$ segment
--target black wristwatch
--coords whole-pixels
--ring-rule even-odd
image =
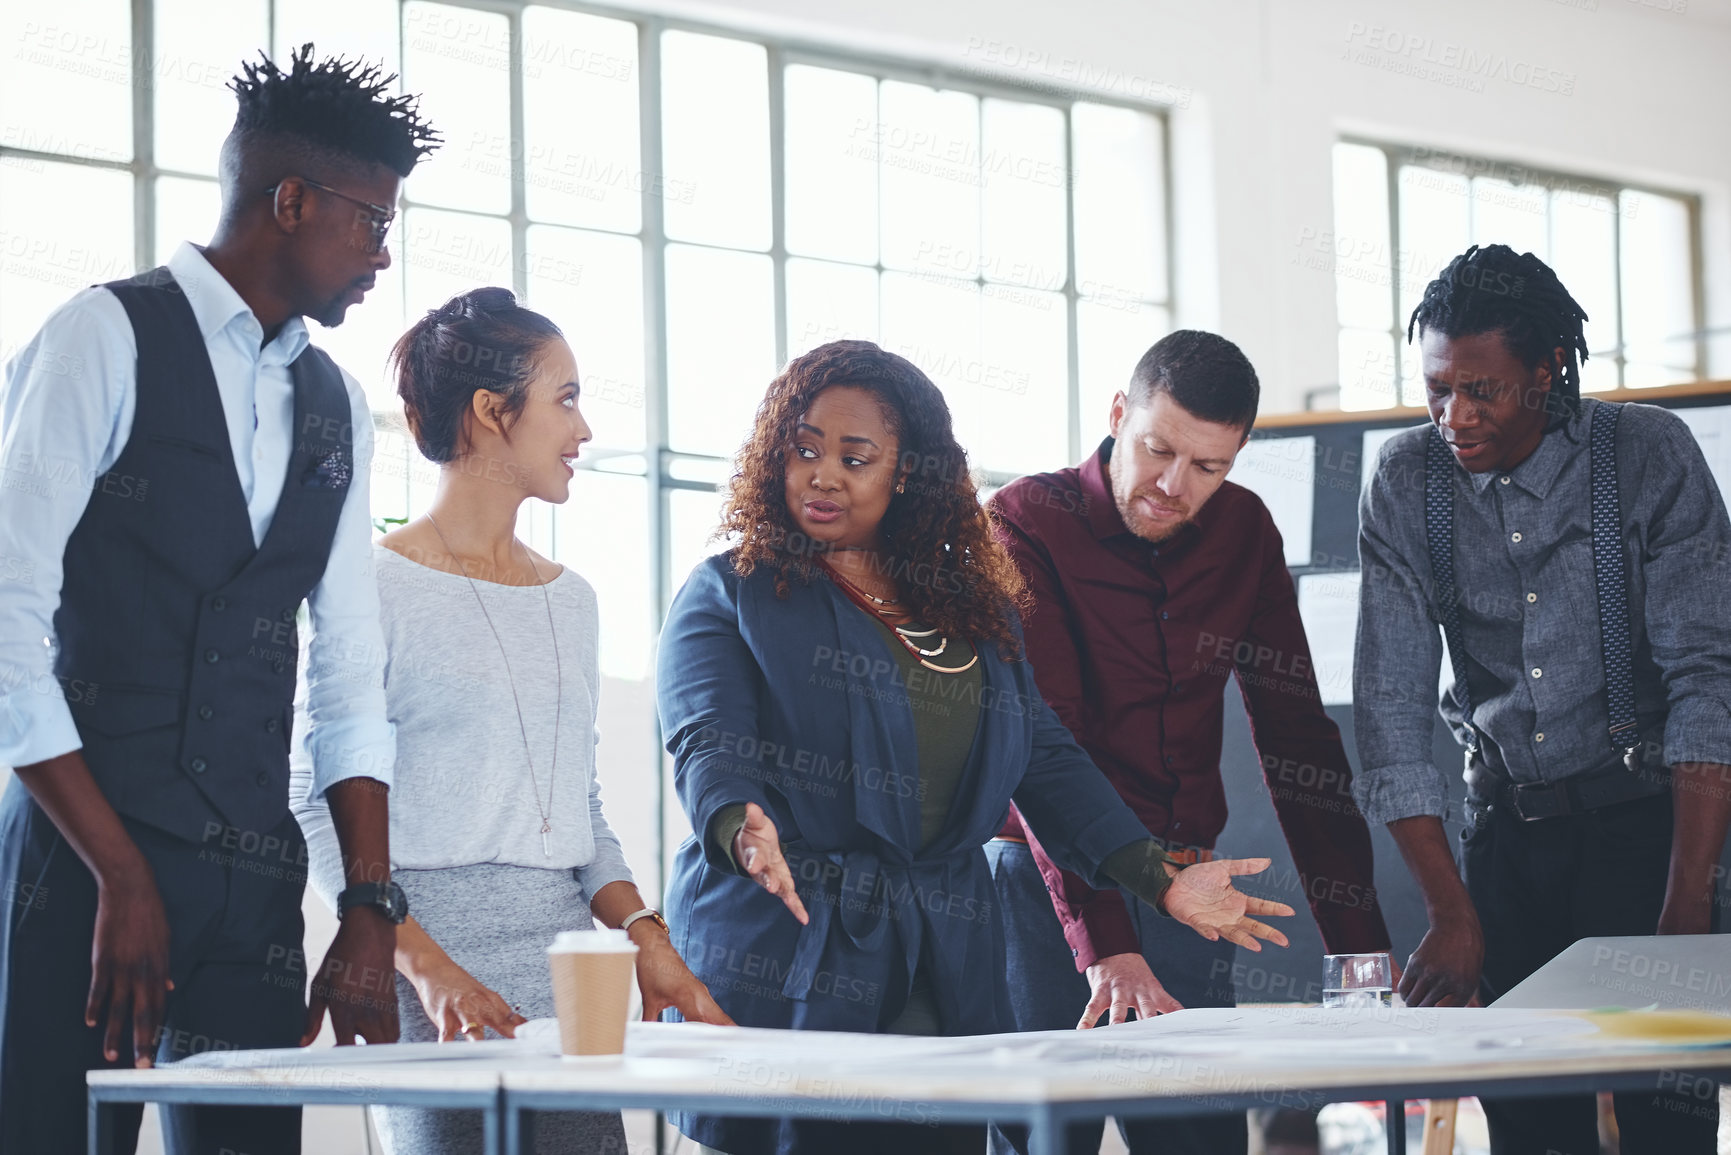
[[[395,882],[363,883],[350,886],[338,895],[338,920],[345,917],[349,909],[357,907],[372,907],[394,924],[401,925],[408,916],[409,906],[406,894]]]

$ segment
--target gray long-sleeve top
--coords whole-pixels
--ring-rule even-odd
[[[543,588],[507,586],[430,569],[381,546],[373,550],[384,636],[387,715],[396,728],[397,772],[389,803],[391,858],[395,869],[425,869],[492,863],[572,871],[589,898],[610,882],[633,879],[620,844],[604,815],[595,764],[599,684],[597,604],[592,586],[568,567]],[[337,841],[325,802],[311,800],[311,763],[299,740],[305,725],[303,703],[298,702],[291,762],[291,802],[307,839],[312,884],[330,904],[344,883]],[[540,830],[544,810],[552,826],[545,855]],[[560,715],[556,768],[553,761],[555,703]],[[497,641],[482,612],[482,603],[498,632]],[[535,777],[525,756],[526,731]],[[512,682],[523,714],[521,731]]]
[[[1456,584],[1476,723],[1490,764],[1519,782],[1548,782],[1602,770],[1619,756],[1610,744],[1591,545],[1589,420],[1601,403],[1588,397],[1577,418],[1547,434],[1533,454],[1510,471],[1472,474],[1454,462]],[[1630,403],[1618,424],[1617,452],[1638,718],[1644,744],[1667,764],[1695,761],[1731,764],[1731,525],[1713,477],[1686,423],[1663,408]],[[1384,446],[1360,503],[1361,592],[1354,672],[1354,718],[1361,768],[1353,780],[1354,797],[1370,822],[1444,813],[1448,786],[1430,757],[1439,669],[1444,653],[1427,545],[1424,498],[1428,425],[1401,432]],[[1452,686],[1441,697],[1441,714],[1464,746],[1461,706]]]

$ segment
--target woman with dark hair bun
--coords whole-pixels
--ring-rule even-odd
[[[422,453],[442,468],[431,511],[384,537],[374,552],[386,646],[386,710],[396,729],[398,767],[390,807],[392,876],[406,894],[411,915],[398,929],[396,955],[402,1041],[510,1036],[525,1019],[553,1016],[546,948],[557,931],[622,926],[639,948],[637,972],[648,1018],[671,1006],[690,1019],[730,1023],[671,947],[664,919],[644,903],[602,809],[594,757],[599,686],[596,595],[584,578],[529,549],[513,532],[525,498],[565,503],[581,446],[592,434],[579,409],[580,384],[574,355],[555,324],[498,287],[460,294],[413,325],[397,343],[391,359],[410,428]],[[393,1155],[470,1152],[483,1147],[479,1112],[374,1107],[380,1134]],[[613,1114],[549,1114],[537,1129],[538,1152],[625,1150],[620,1116]],[[310,764],[300,770],[298,814],[311,846],[313,883],[329,900],[344,884],[328,813],[310,794]]]
[[[1120,884],[1211,940],[1222,937],[1251,949],[1286,938],[1258,919],[1293,909],[1238,893],[1230,877],[1266,869],[1269,859],[1219,860],[1177,869],[1042,700],[1021,650],[1022,587],[1014,562],[994,539],[939,389],[913,364],[866,341],[835,341],[793,360],[770,386],[739,459],[721,526],[738,544],[698,566],[674,602],[660,641],[658,703],[682,803],[696,833],[679,848],[668,894],[675,944],[732,1017],[747,1026],[956,1036],[1012,1030],[1002,931],[983,845],[1002,825],[1012,799],[1055,859],[1098,885]],[[983,1151],[983,1126],[920,1127],[684,1115],[679,1127],[708,1148],[738,1155]]]

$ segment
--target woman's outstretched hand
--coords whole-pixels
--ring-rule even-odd
[[[747,803],[745,823],[735,836],[732,847],[734,859],[740,869],[770,893],[780,898],[801,924],[809,924],[809,916],[795,888],[791,873],[781,850],[778,832],[773,822],[757,803]]]
[[[1176,869],[1162,902],[1167,913],[1211,942],[1222,938],[1253,951],[1261,951],[1260,938],[1284,947],[1289,942],[1281,932],[1260,921],[1258,917],[1291,916],[1295,913],[1291,906],[1242,894],[1232,884],[1232,876],[1256,874],[1271,866],[1270,858],[1246,859],[1218,859]]]

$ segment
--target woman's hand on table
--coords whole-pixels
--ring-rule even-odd
[[[1104,957],[1088,967],[1086,973],[1092,992],[1091,998],[1077,1026],[1078,1030],[1094,1028],[1101,1015],[1109,1010],[1108,1025],[1126,1022],[1128,1010],[1135,1010],[1139,1019],[1148,1019],[1160,1014],[1182,1010],[1182,1005],[1165,990],[1141,954],[1123,953]]]
[[[430,1021],[438,1026],[440,1043],[462,1038],[478,1041],[485,1037],[486,1028],[490,1028],[503,1037],[514,1037],[516,1027],[528,1021],[500,995],[477,980],[460,966],[447,958],[443,964],[436,964],[409,977]]]
[[[636,966],[638,984],[643,1002],[643,1021],[656,1021],[668,1007],[676,1009],[684,1020],[730,1026],[737,1025],[716,1002],[703,982],[694,975],[671,943],[666,932],[650,919],[642,919],[632,924],[630,935],[639,948]]]
[[[796,891],[790,870],[782,853],[778,832],[773,822],[757,803],[747,803],[745,823],[734,838],[732,848],[734,860],[742,871],[771,894],[779,897],[801,924],[809,924],[809,915]]]
[[[1293,907],[1247,895],[1232,886],[1232,877],[1259,873],[1272,865],[1269,858],[1217,859],[1180,868],[1167,864],[1173,879],[1162,900],[1166,913],[1212,942],[1222,938],[1253,951],[1261,951],[1260,939],[1285,947],[1288,942],[1284,934],[1258,919],[1273,916],[1293,916]]]

